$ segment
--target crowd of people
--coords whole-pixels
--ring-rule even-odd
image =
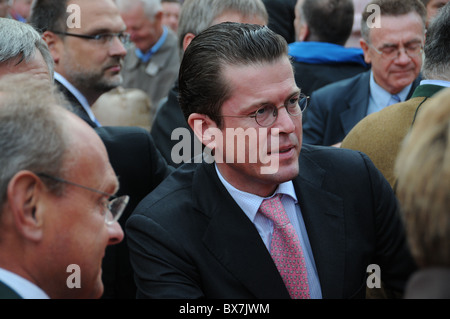
[[[438,0],[105,0],[0,0],[0,299],[69,299],[76,298],[131,299],[338,299],[361,298],[450,298],[450,1]]]

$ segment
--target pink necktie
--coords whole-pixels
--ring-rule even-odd
[[[280,199],[283,194],[278,194],[272,198],[263,200],[263,201],[258,211],[274,222],[274,227],[271,244],[271,255],[282,277],[288,291],[292,299],[306,299],[310,298],[306,266],[300,242],[292,224],[291,224],[282,204]]]

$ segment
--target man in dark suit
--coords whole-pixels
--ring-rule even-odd
[[[93,127],[101,126],[90,107],[104,93],[120,85],[122,81],[122,77],[120,73],[126,50],[124,46],[129,42],[129,36],[124,32],[126,27],[113,0],[90,1],[86,0],[40,0],[34,2],[29,22],[41,33],[53,56],[55,64],[55,80],[71,102],[75,113],[81,117]],[[83,16],[76,16],[76,9],[69,20],[67,16],[67,11],[70,5],[77,5]],[[72,26],[66,21],[72,21]]]
[[[353,128],[343,141],[341,147],[360,151],[368,155],[392,186],[396,185],[396,177],[394,173],[394,166],[401,144],[413,125],[417,116],[432,103],[435,94],[444,89],[450,87],[450,61],[447,56],[450,49],[450,41],[446,35],[450,33],[450,4],[446,4],[427,29],[427,36],[424,51],[425,55],[422,73],[424,78],[414,92],[413,96],[407,101],[390,106],[363,119]]]
[[[304,94],[309,95],[314,91],[328,84],[356,75],[371,68],[365,63],[363,50],[359,48],[348,48],[344,47],[352,31],[354,6],[352,0],[341,1],[333,0],[298,0],[295,9],[296,42],[289,44],[289,53],[293,60],[296,82]]]
[[[425,31],[426,11],[422,3],[418,0],[409,0],[400,2],[395,0],[373,0],[366,7],[363,13],[361,24],[362,39],[360,43],[363,50],[366,62],[371,64],[371,70],[353,77],[330,84],[314,92],[311,96],[311,104],[306,112],[306,119],[304,125],[304,142],[309,144],[338,146],[351,129],[363,118],[369,114],[376,112],[389,105],[403,101],[409,98],[420,81],[419,75],[422,64],[422,53]],[[370,9],[372,4],[379,9],[380,15]]]
[[[57,70],[73,70],[65,74],[67,78],[55,75],[56,80],[62,79],[58,86],[77,114],[95,129],[105,145],[108,153],[109,159],[120,182],[118,194],[126,194],[130,196],[130,201],[119,222],[123,226],[136,205],[142,198],[156,187],[173,169],[169,167],[157,149],[149,132],[144,129],[136,127],[98,127],[85,111],[90,108],[82,108],[83,112],[78,112],[80,105],[91,104],[109,87],[117,85],[120,81],[120,68],[108,67],[104,68],[94,63],[103,59],[103,64],[110,65],[120,61],[122,57],[123,46],[121,41],[125,39],[122,32],[125,26],[114,3],[109,0],[96,1],[78,0],[72,0],[65,2],[50,0],[35,1],[31,16],[31,20],[37,29],[44,30],[43,37],[47,42],[54,59]],[[108,248],[102,265],[103,271],[102,275],[105,287],[103,298],[135,298],[136,289],[128,256],[127,239],[125,235],[124,240],[113,248]],[[61,24],[61,19],[66,22],[66,5],[73,3],[80,5],[84,17],[82,26],[87,30],[77,29],[73,31],[79,34],[89,33],[91,29],[100,28],[101,34],[109,36],[99,40],[55,33]],[[88,78],[90,87],[86,88],[75,77],[81,75],[74,71],[72,66],[79,64],[85,66],[80,70],[86,74],[97,74]],[[77,52],[72,61],[60,57],[72,51]],[[101,59],[89,62],[83,61],[91,59],[94,50],[96,58]],[[46,18],[51,11],[55,22]],[[110,33],[106,32],[107,28],[102,26],[108,26]],[[89,18],[89,14],[97,18]],[[71,83],[68,79],[76,81]]]
[[[135,271],[139,297],[158,298],[361,298],[365,296],[368,265],[375,264],[382,268],[381,279],[391,288],[402,291],[405,283],[415,266],[406,245],[405,236],[394,195],[390,186],[365,155],[349,150],[302,145],[302,112],[306,105],[295,82],[285,40],[267,27],[234,23],[222,23],[209,28],[195,37],[186,50],[180,70],[180,104],[190,126],[196,135],[208,149],[201,164],[189,163],[182,166],[164,181],[138,205],[126,224],[131,261]],[[276,257],[280,250],[286,253],[285,258]],[[271,204],[276,211],[276,217],[268,208]],[[210,161],[213,153],[215,162]]]

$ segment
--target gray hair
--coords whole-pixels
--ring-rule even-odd
[[[12,61],[20,63],[23,61],[28,62],[35,57],[37,50],[41,53],[47,65],[51,78],[53,79],[54,62],[50,52],[46,43],[41,37],[39,33],[30,25],[12,19],[0,18],[0,63],[8,63]]]
[[[158,12],[162,10],[161,0],[115,0],[116,4],[118,8],[121,13],[126,12],[131,9],[135,7],[136,5],[141,4],[143,7],[145,15],[148,19],[152,20]]]
[[[178,33],[179,47],[181,51],[183,48],[183,38],[189,33],[196,35],[205,30],[214,24],[214,20],[216,19],[226,12],[237,12],[246,17],[261,17],[267,24],[268,20],[268,13],[262,0],[185,0],[181,8],[179,20]]]
[[[425,46],[424,50],[425,54],[425,58],[422,70],[423,77],[427,79],[434,79],[450,81],[450,60],[449,56],[450,48],[450,3],[448,3],[443,7],[441,8],[439,12],[429,25],[425,42]]]
[[[427,16],[426,8],[420,0],[404,0],[400,1],[396,0],[373,0],[368,3],[362,13],[361,26],[361,35],[364,40],[368,43],[370,43],[370,28],[367,21],[374,11],[368,10],[368,6],[375,5],[380,8],[380,16],[399,16],[407,14],[411,12],[415,12],[421,17],[423,24],[423,29],[425,33],[425,31]]]
[[[54,93],[55,87],[47,81],[37,81],[24,74],[5,75],[0,80],[0,147],[1,151],[0,162],[0,207],[4,204],[9,181],[17,173],[22,170],[28,170],[36,173],[43,172],[51,175],[62,176],[64,171],[63,165],[66,157],[71,158],[67,151],[70,140],[70,134],[62,127],[62,108],[58,106],[58,101]],[[50,185],[52,191],[56,194],[61,194],[63,185]]]

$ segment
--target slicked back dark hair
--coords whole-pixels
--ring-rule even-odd
[[[222,121],[220,116],[221,106],[230,98],[232,93],[229,86],[223,77],[222,71],[225,66],[244,66],[274,62],[284,57],[288,57],[288,49],[287,44],[283,37],[275,33],[265,26],[227,22],[212,26],[196,36],[187,48],[181,63],[179,75],[179,102],[186,119],[193,113],[207,114],[220,128]]]

